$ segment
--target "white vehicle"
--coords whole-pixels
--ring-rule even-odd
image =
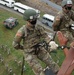
[[[14,7],[14,5],[15,1],[13,0],[0,0],[0,4],[4,5],[8,7]]]
[[[42,23],[47,25],[48,26],[52,28],[52,25],[54,20],[54,16],[48,14],[44,14],[42,18]]]
[[[24,13],[26,9],[34,9],[38,14],[39,15],[40,15],[40,11],[31,7],[30,7],[19,2],[16,2],[14,5],[14,10],[15,10],[23,14]]]

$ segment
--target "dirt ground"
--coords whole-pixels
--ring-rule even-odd
[[[57,10],[56,10],[44,2],[43,2],[39,0],[21,0],[21,2],[27,5],[40,10],[41,11],[45,13],[56,15],[57,14]]]
[[[46,13],[54,15],[56,15],[58,11],[47,4],[39,0],[21,0],[21,2],[25,4],[34,8],[38,9],[43,12]],[[61,5],[61,1],[63,0],[49,0],[59,5]],[[74,10],[74,5],[73,8]],[[74,1],[73,2],[74,4]]]

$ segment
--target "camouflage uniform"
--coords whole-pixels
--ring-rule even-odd
[[[74,41],[74,37],[73,36],[70,28],[71,24],[70,21],[73,20],[74,22],[74,15],[73,11],[68,11],[70,12],[66,13],[62,10],[62,11],[58,13],[58,14],[55,18],[53,25],[53,29],[56,31],[59,31],[60,30],[68,40],[71,44],[72,41]],[[74,34],[74,33],[73,32],[73,34]]]
[[[73,36],[74,38],[74,29],[71,30]]]
[[[50,55],[47,51],[43,46],[39,45],[40,42],[45,41],[48,43],[50,41],[49,38],[45,32],[44,28],[39,25],[36,25],[35,28],[31,28],[26,26],[28,25],[23,25],[18,31],[14,39],[13,43],[14,47],[19,49],[20,47],[20,41],[23,40],[23,44],[25,56],[25,59],[32,69],[34,71],[35,75],[45,75],[43,71],[43,69],[41,65],[38,60],[39,59],[45,63],[45,64],[49,66],[49,68],[50,68],[55,72],[57,72],[59,70],[59,66],[54,62]]]

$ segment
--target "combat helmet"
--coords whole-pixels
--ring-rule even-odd
[[[23,15],[24,20],[28,21],[29,20],[36,19],[38,17],[36,11],[32,9],[29,9],[25,10],[25,11]]]
[[[71,4],[72,6],[72,0],[63,0],[61,6],[62,4],[62,8],[63,7],[68,4]]]

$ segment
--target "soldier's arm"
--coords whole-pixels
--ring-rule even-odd
[[[22,39],[23,33],[23,27],[21,27],[17,32],[14,38],[13,45],[14,48],[17,49],[23,49],[23,47],[20,43]]]
[[[58,31],[58,30],[60,23],[61,17],[59,15],[55,17],[53,24],[53,29],[54,31]]]
[[[74,22],[74,12],[72,10],[71,18]]]

